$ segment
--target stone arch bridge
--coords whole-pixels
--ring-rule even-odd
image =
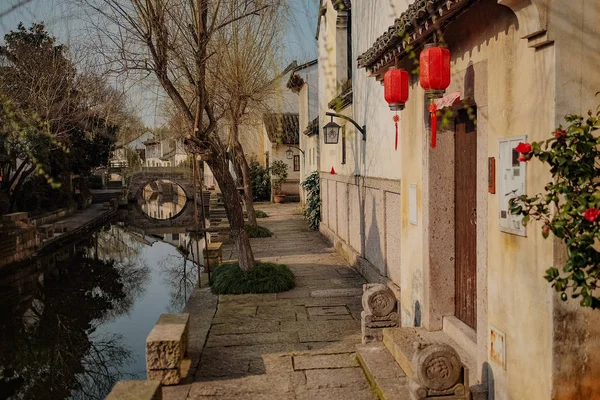
[[[153,182],[163,180],[169,180],[179,185],[183,190],[188,200],[194,199],[194,187],[191,168],[185,167],[144,167],[142,168],[124,168],[122,172],[126,179],[127,187],[125,188],[128,201],[135,201],[138,197],[145,186],[149,184],[154,185]]]

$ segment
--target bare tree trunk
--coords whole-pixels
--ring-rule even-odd
[[[240,196],[232,176],[229,171],[227,159],[224,152],[214,152],[207,161],[218,183],[223,196],[226,212],[231,229],[231,232],[237,248],[239,265],[245,272],[254,267],[254,258],[248,235],[244,228],[244,222]],[[215,151],[216,146],[212,146]]]
[[[239,141],[239,126],[237,121],[233,121],[233,132],[232,143],[236,160],[235,164],[237,164],[242,173],[244,192],[246,211],[249,225],[253,226],[257,226],[256,214],[253,203],[253,197],[251,181],[250,170],[241,144]]]

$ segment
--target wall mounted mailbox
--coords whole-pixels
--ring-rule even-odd
[[[519,153],[513,149],[521,142],[526,142],[526,136],[499,139],[499,149],[497,170],[497,193],[499,204],[499,227],[501,231],[522,236],[526,236],[526,230],[522,223],[522,216],[516,216],[511,214],[509,210],[509,199],[525,194],[526,186],[526,162],[518,162]]]

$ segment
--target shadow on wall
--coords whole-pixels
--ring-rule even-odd
[[[416,327],[420,327],[421,325],[421,308],[420,303],[418,300],[415,302],[414,319],[414,326]]]
[[[376,204],[375,199],[373,197],[371,211],[371,223],[369,227],[369,231],[365,238],[365,251],[364,249],[365,258],[378,268],[382,267],[380,271],[383,276],[387,275],[383,265],[378,265],[380,260],[381,261],[385,262],[383,255],[383,250],[381,245],[380,234],[379,235],[380,230],[377,224],[376,211]],[[377,255],[377,258],[381,257],[381,260],[375,259],[369,255]],[[365,198],[367,189],[365,187]],[[363,202],[363,210],[364,208],[364,200]],[[364,227],[362,231],[364,232]]]

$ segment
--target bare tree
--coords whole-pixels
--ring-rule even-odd
[[[284,7],[280,6],[265,10],[257,15],[250,16],[218,32],[216,41],[220,50],[217,62],[210,64],[210,81],[215,83],[215,97],[230,125],[228,141],[237,168],[241,173],[243,180],[246,208],[249,224],[256,226],[257,222],[254,208],[250,169],[239,137],[245,133],[239,131],[243,123],[254,118],[265,108],[265,100],[275,94],[273,81],[280,49],[283,28],[280,23],[284,20]],[[234,16],[243,13],[242,3],[246,0],[237,0],[239,4],[234,11]]]
[[[250,0],[244,1],[222,0],[77,0],[96,11],[95,15],[105,17],[97,26],[102,40],[106,43],[105,54],[114,72],[122,74],[137,73],[153,74],[186,122],[190,133],[186,139],[189,148],[208,153],[207,163],[212,170],[222,192],[231,229],[237,247],[239,266],[245,270],[251,269],[255,263],[248,236],[245,230],[240,196],[228,167],[226,146],[217,134],[217,120],[213,95],[207,82],[208,65],[219,50],[213,46],[215,37],[218,32],[248,17],[257,15],[271,7],[277,6],[281,0]]]

